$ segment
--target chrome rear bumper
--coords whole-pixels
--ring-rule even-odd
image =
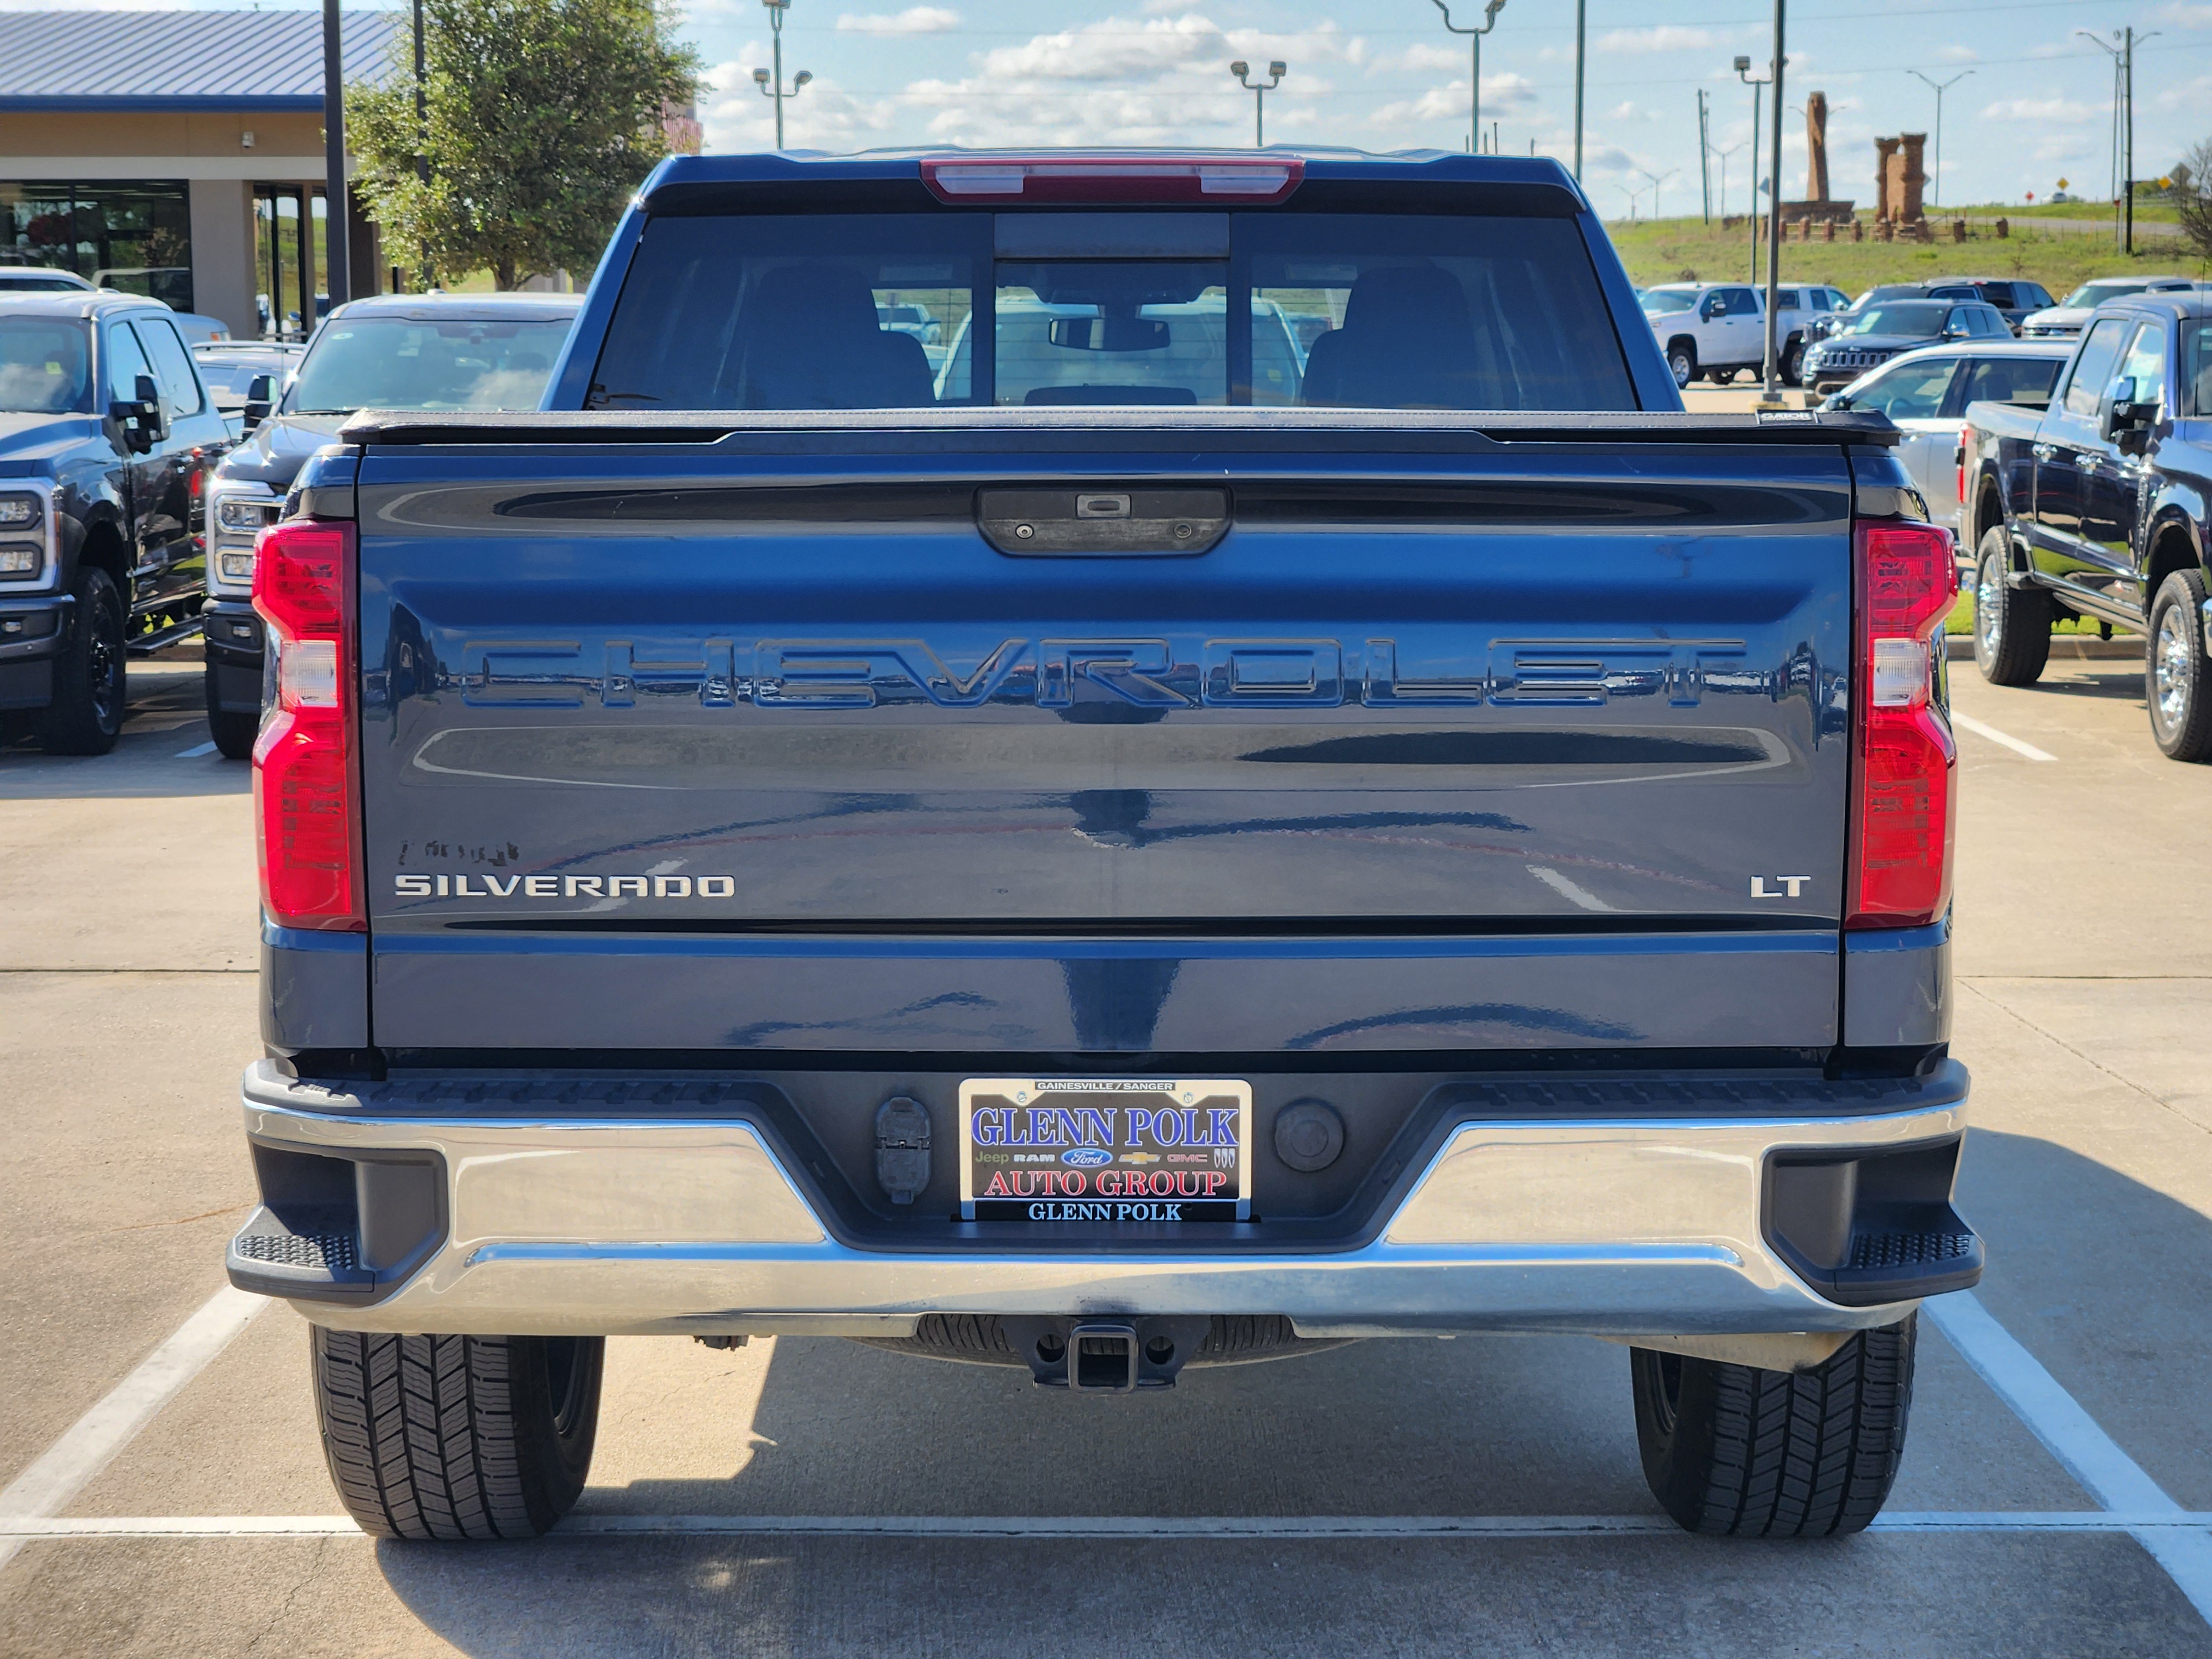
[[[245,1127],[261,1152],[410,1158],[437,1173],[435,1237],[398,1282],[348,1303],[304,1297],[295,1304],[312,1321],[353,1329],[513,1334],[908,1334],[921,1315],[1285,1314],[1304,1335],[1376,1335],[1483,1329],[1634,1335],[1837,1331],[1892,1323],[1911,1303],[1842,1307],[1809,1287],[1766,1237],[1762,1224],[1774,1154],[1899,1149],[1956,1140],[1966,1127],[1966,1100],[1874,1115],[1773,1115],[1459,1122],[1371,1243],[1337,1252],[953,1249],[926,1253],[856,1249],[834,1237],[749,1116],[604,1118],[374,1115],[343,1096],[282,1078],[264,1062],[246,1074]],[[249,1288],[271,1288],[241,1257],[234,1240],[231,1270]]]

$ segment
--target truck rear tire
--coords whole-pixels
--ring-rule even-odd
[[[258,712],[227,711],[221,707],[216,666],[210,663],[204,677],[207,717],[211,736],[220,755],[233,760],[250,758],[258,734],[259,721]]]
[[[1977,580],[1973,627],[1976,664],[1985,679],[1999,685],[2024,686],[2037,682],[2047,662],[2053,616],[2050,594],[2037,586],[2010,587],[2007,584],[2011,553],[2008,534],[2001,525],[1986,532],[1977,550]]]
[[[2203,609],[2208,590],[2201,571],[2193,568],[2172,572],[2161,583],[2150,607],[2145,669],[2146,695],[2154,739],[2167,757],[2194,763],[2212,759],[2212,688],[2208,688]]]
[[[355,1520],[372,1535],[412,1540],[511,1539],[544,1534],[574,1505],[583,1487],[593,1450],[604,1362],[605,1339],[391,1334],[316,1328],[312,1334],[316,1404],[325,1455],[339,1497]]]
[[[1767,1537],[1832,1536],[1861,1531],[1878,1515],[1893,1484],[1905,1437],[1914,1365],[1916,1315],[1898,1325],[1857,1333],[1823,1364],[1809,1372],[1778,1372],[1644,1349],[1631,1350],[1638,1435],[1647,1480],[1662,1505],[1686,1530],[1704,1534]]]
[[[88,566],[81,568],[70,588],[75,600],[66,647],[53,663],[52,698],[40,723],[40,744],[46,754],[101,756],[113,750],[127,712],[127,654],[124,605],[114,582],[104,569]]]

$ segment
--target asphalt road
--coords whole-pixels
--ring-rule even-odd
[[[1172,1395],[1131,1401],[1049,1397],[1008,1372],[906,1358],[835,1340],[785,1339],[725,1353],[674,1339],[612,1341],[599,1456],[580,1512],[550,1540],[493,1547],[378,1545],[341,1522],[312,1425],[304,1325],[287,1309],[222,1295],[221,1244],[251,1200],[234,1077],[257,1053],[247,769],[206,753],[194,663],[134,669],[135,717],[117,754],[89,762],[0,751],[0,1655],[56,1656],[1107,1654],[2150,1656],[2212,1656],[2212,1316],[2203,1291],[2212,1264],[2212,943],[2203,877],[2212,842],[2212,770],[2166,763],[2150,743],[2134,664],[2058,659],[2039,687],[2000,691],[1954,664],[1961,768],[1956,1046],[1978,1087],[1960,1204],[1989,1239],[1991,1267],[1978,1299],[1950,1298],[1924,1323],[1911,1438],[1885,1528],[1852,1540],[1784,1547],[1686,1538],[1660,1518],[1638,1473],[1625,1351],[1573,1338],[1376,1342],[1254,1369],[1188,1374]]]

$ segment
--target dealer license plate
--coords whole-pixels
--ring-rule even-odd
[[[1251,1090],[1243,1081],[1055,1078],[966,1079],[959,1098],[961,1202],[963,1218],[1118,1224],[1249,1219]]]

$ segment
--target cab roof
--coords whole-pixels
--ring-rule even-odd
[[[471,321],[571,319],[580,309],[586,297],[583,294],[509,292],[483,294],[384,295],[364,297],[332,308],[325,320],[340,317],[392,317],[412,320]]]
[[[875,150],[850,154],[805,151],[669,157],[655,167],[639,191],[638,205],[654,216],[806,210],[898,211],[1168,208],[1382,213],[1451,211],[1565,217],[1589,210],[1569,170],[1552,158],[1475,155],[1431,149],[1378,153],[1318,146],[1273,146],[1265,149],[1138,148],[963,149],[940,147]],[[969,174],[1021,169],[1121,171],[1119,186],[1079,198],[1016,189],[1009,195],[945,191],[937,182],[947,171]],[[1271,198],[1233,191],[1148,195],[1139,178],[1148,168],[1160,174],[1204,168],[1226,175],[1275,169],[1289,176],[1288,186]]]
[[[16,293],[0,289],[0,317],[34,317],[86,320],[127,313],[142,312],[173,318],[176,313],[161,301],[144,296],[109,290],[68,290]]]

